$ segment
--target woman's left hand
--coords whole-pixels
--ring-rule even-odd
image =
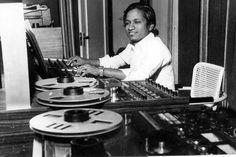
[[[99,68],[96,66],[88,64],[86,64],[79,66],[77,69],[77,75],[82,76],[84,76],[88,74],[93,74],[91,75],[98,76],[99,74]]]

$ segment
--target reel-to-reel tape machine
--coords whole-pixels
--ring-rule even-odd
[[[71,86],[76,87],[89,87],[87,88],[95,87],[98,83],[98,82],[95,78],[81,77],[74,77],[62,76],[64,77],[51,78],[39,80],[40,81],[35,82],[35,86],[36,90],[40,91],[44,91],[56,89],[63,89]]]
[[[36,102],[41,105],[50,107],[59,108],[65,108],[86,107],[100,107],[99,105],[104,103],[110,100],[110,94],[108,90],[99,88],[96,88],[96,85],[98,85],[98,81],[94,78],[78,77],[71,77],[63,76],[65,77],[51,78],[42,80],[35,82],[35,86],[38,91],[41,91],[37,94],[37,98]]]
[[[66,156],[70,157],[85,156],[93,156],[104,157],[110,154],[105,150],[104,145],[105,136],[109,137],[111,134],[115,134],[122,128],[123,122],[123,117],[119,114],[113,111],[105,110],[101,109],[87,108],[78,108],[76,109],[68,109],[51,111],[44,113],[38,115],[32,118],[29,123],[31,129],[36,135],[34,142],[34,148],[33,155],[49,157],[53,156],[62,157]],[[43,150],[39,152],[38,150]]]
[[[117,129],[121,126],[123,119],[121,115],[115,112],[107,110],[99,109],[85,108],[80,109],[70,109],[51,111],[38,115],[34,117],[30,120],[30,128],[35,132],[43,135],[55,137],[72,138],[85,137],[98,135],[107,133],[113,131]]]
[[[59,78],[46,79],[35,83],[39,92],[36,101],[41,105],[60,110],[50,111],[33,117],[30,121],[30,126],[31,130],[41,137],[42,145],[40,149],[45,148],[44,151],[50,152],[52,147],[59,152],[63,147],[65,155],[69,154],[73,154],[71,141],[79,139],[86,141],[88,137],[96,138],[101,137],[110,137],[102,139],[105,145],[106,151],[112,154],[124,155],[164,155],[169,154],[173,155],[212,154],[230,154],[235,153],[235,125],[227,124],[225,120],[229,120],[222,116],[226,113],[215,112],[202,105],[189,105],[189,98],[182,98],[177,91],[172,91],[161,86],[150,80],[122,82],[121,83],[114,80],[105,80],[103,85],[100,79],[78,77],[73,78],[69,77]],[[209,139],[220,136],[222,140],[218,142],[209,142],[204,138],[209,135]],[[114,103],[110,100],[113,93],[119,99]],[[121,148],[118,150],[120,144],[126,144],[127,148]],[[110,92],[109,88],[113,89],[114,85],[116,91]],[[99,89],[100,85],[105,87]],[[228,132],[234,135],[228,135]],[[171,131],[169,134],[166,130]],[[129,142],[133,142],[128,146]],[[45,155],[46,157],[53,155]],[[59,139],[63,141],[57,141]]]
[[[123,118],[120,114],[109,110],[100,109],[103,105],[105,103],[111,99],[109,90],[98,87],[99,83],[97,79],[88,77],[62,76],[64,77],[59,77],[40,80],[35,83],[35,87],[38,92],[36,96],[36,102],[39,104],[56,110],[51,111],[37,115],[30,120],[29,124],[31,129],[36,135],[42,137],[39,141],[35,138],[34,143],[37,143],[34,149],[43,149],[42,156],[51,156],[60,150],[60,143],[54,141],[61,140],[67,143],[63,145],[63,151],[59,153],[59,157],[62,154],[71,154],[72,156],[82,152],[88,154],[94,154],[94,151],[98,151],[97,155],[107,153],[103,151],[103,141],[96,136],[101,136],[115,132],[122,126]],[[69,145],[67,140],[75,141],[79,143]],[[98,139],[101,141],[96,146],[96,148],[93,147]],[[51,151],[51,146],[55,151],[53,154]],[[92,152],[85,149],[90,149],[95,150]],[[81,149],[79,152],[77,148]]]

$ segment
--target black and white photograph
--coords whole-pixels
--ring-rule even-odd
[[[161,156],[174,157],[184,157],[211,156],[232,157],[236,155],[236,10],[236,0],[0,0],[0,157],[157,157]]]

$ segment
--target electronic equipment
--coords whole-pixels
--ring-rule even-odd
[[[224,109],[217,107],[216,111],[202,104],[196,105],[189,105],[190,97],[181,97],[178,92],[167,89],[157,84],[151,80],[122,82],[118,80],[110,78],[99,79],[98,85],[103,88],[82,88],[78,87],[70,89],[65,88],[61,89],[50,90],[39,93],[38,97],[38,102],[42,105],[63,109],[39,115],[37,120],[35,117],[34,123],[40,120],[46,124],[35,126],[31,125],[32,130],[37,134],[43,135],[43,139],[47,139],[47,143],[52,143],[59,149],[58,145],[62,145],[67,148],[63,155],[69,154],[72,149],[71,140],[75,140],[79,137],[85,138],[89,137],[96,138],[100,138],[100,135],[106,134],[106,138],[102,138],[104,145],[105,152],[108,152],[112,155],[122,156],[124,152],[127,156],[132,154],[137,156],[168,155],[200,155],[223,154],[236,154],[236,117],[232,114]],[[83,133],[79,131],[75,134],[64,132],[64,126],[68,132],[71,125],[77,125],[77,120],[71,120],[72,117],[81,117],[75,114],[82,110],[81,118],[84,118],[86,126],[85,128],[92,129],[95,124],[88,120],[88,116],[82,111],[85,110],[91,112],[97,112],[105,110],[112,111],[110,110],[120,111],[118,127],[111,127],[114,129],[109,129],[104,132],[97,129]],[[103,122],[98,124],[104,127],[107,125],[105,121],[109,121],[111,117],[104,114]],[[84,107],[93,107],[99,105],[99,108],[103,107],[103,109],[83,108]],[[67,111],[73,112],[69,117],[65,117]],[[66,142],[56,140],[60,138],[67,139]],[[128,148],[119,148],[119,145],[123,145]],[[87,100],[82,94],[88,94]],[[89,92],[95,92],[95,95],[90,95]],[[52,139],[45,138],[49,136],[55,137]],[[52,144],[47,145],[49,151]],[[50,124],[44,122],[50,119]],[[72,109],[64,109],[62,108],[74,108]],[[55,121],[60,119],[60,123]],[[115,125],[116,122],[111,122]],[[213,101],[211,98],[209,102]]]
[[[98,81],[94,78],[84,77],[77,77],[67,76],[63,76],[61,77],[53,78],[43,79],[35,82],[35,88],[39,91],[44,91],[58,89],[63,89],[69,87],[87,87],[89,88],[94,87],[98,85]]]
[[[99,109],[88,109],[82,108],[80,109],[73,109],[61,110],[51,111],[38,115],[34,117],[30,120],[30,128],[35,132],[39,134],[56,137],[70,138],[73,137],[85,137],[103,134],[110,132],[117,129],[121,126],[123,119],[121,115],[112,111]]]
[[[129,101],[136,100],[150,100],[164,98],[173,98],[178,97],[178,93],[163,86],[154,82],[153,80],[149,79],[144,80],[140,81],[126,81],[122,82],[116,79],[112,78],[109,78],[105,79],[101,79],[101,82],[104,84],[103,87],[108,88],[118,87],[117,89],[117,93],[120,101],[126,100],[127,98],[125,97],[129,97],[128,98]],[[119,90],[121,94],[119,96]],[[121,95],[125,93],[127,94],[125,95]]]
[[[42,149],[42,151],[37,153],[33,152],[33,154],[37,154],[37,156],[43,156],[48,157],[55,156],[60,157],[69,155],[73,157],[78,156],[97,156],[101,157],[110,155],[105,150],[102,138],[99,136],[108,136],[115,133],[121,127],[123,123],[123,119],[121,115],[115,112],[107,110],[100,109],[84,108],[78,109],[71,109],[51,111],[44,113],[38,115],[30,119],[30,129],[34,132],[36,136],[34,140],[34,150],[38,149]]]
[[[188,96],[179,95],[178,91],[174,91],[160,85],[156,83],[152,80],[148,79],[140,81],[120,81],[116,79],[110,78],[105,79],[100,79],[99,85],[103,88],[110,90],[111,98],[111,102],[105,104],[104,107],[110,109],[123,108],[131,110],[141,110],[145,108],[160,109],[164,108],[166,109],[175,108],[179,108],[189,106],[190,101],[192,103],[197,102],[196,107],[201,102],[213,103],[213,97],[195,98],[191,98]],[[202,106],[202,104],[199,105]]]
[[[47,112],[34,117],[30,121],[30,127],[36,134],[42,136],[36,136],[39,142],[43,143],[44,151],[47,151],[46,157],[60,152],[59,156],[64,156],[70,154],[73,146],[72,141],[83,141],[78,143],[82,145],[84,144],[83,140],[90,140],[86,138],[92,138],[93,143],[96,144],[96,139],[102,140],[104,144],[104,148],[101,149],[111,156],[148,156],[171,155],[217,155],[236,154],[236,119],[235,114],[220,108],[214,111],[207,107],[192,107],[166,109],[162,110],[140,111],[131,111],[127,113],[122,113],[118,114],[113,111],[101,109],[91,109],[85,108],[60,110]],[[80,128],[73,130],[73,128],[81,127]],[[97,120],[97,124],[93,122]]]
[[[206,107],[203,107],[199,110],[193,110],[193,108],[182,108],[181,110],[169,111],[160,111],[146,112],[140,111],[133,114],[133,118],[134,126],[140,131],[144,138],[147,146],[146,149],[147,153],[151,155],[165,154],[186,155],[197,154],[201,155],[224,154],[236,154],[236,127],[235,123],[236,117],[231,113],[225,110],[220,109],[216,111],[211,110]]]
[[[50,90],[38,93],[36,97],[37,97],[37,103],[41,104],[42,105],[54,108],[71,108],[86,107],[90,107],[101,108],[104,103],[110,100],[110,94],[108,90],[99,88],[88,88],[76,87],[70,86],[72,87],[67,87],[67,88]]]
[[[30,25],[28,24],[26,24],[26,34],[27,40],[28,58],[30,71],[31,75],[35,75],[36,74],[40,76],[43,79],[61,76],[74,76],[73,70],[71,70],[71,68],[72,67],[67,66],[66,61],[65,59],[56,59],[44,58],[42,54],[41,50],[34,34]],[[69,69],[70,69],[70,70],[66,70]]]
[[[66,76],[70,77],[74,76],[73,70],[66,70],[71,68],[66,65],[66,60],[62,59],[52,59],[44,58],[42,54],[41,50],[35,36],[29,23],[27,24],[26,22],[26,33],[27,41],[28,61],[29,74],[30,88],[30,95],[31,101],[32,101],[35,95],[37,89],[35,89],[35,82],[39,80],[39,78],[46,79],[58,77],[62,77]]]
[[[75,71],[76,73],[75,69],[74,69],[66,64],[67,60],[68,59],[58,59],[48,58],[44,58],[44,61],[46,66],[48,70],[48,76],[49,78],[53,77],[68,76],[75,76]]]

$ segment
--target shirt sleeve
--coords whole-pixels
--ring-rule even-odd
[[[101,58],[99,58],[100,64],[102,66],[106,68],[109,68],[118,69],[118,68],[127,64],[129,64],[129,59],[131,58],[130,49],[130,44],[128,44],[128,46],[119,54],[112,57],[111,57],[108,55],[105,56]]]
[[[125,63],[119,55],[112,57],[111,57],[108,55],[105,56],[101,58],[100,59],[99,57],[100,65],[106,68],[110,68],[117,69],[121,66],[126,64]]]
[[[127,79],[127,75],[128,76],[130,72],[130,68],[125,68],[127,69],[120,69],[125,75]]]

